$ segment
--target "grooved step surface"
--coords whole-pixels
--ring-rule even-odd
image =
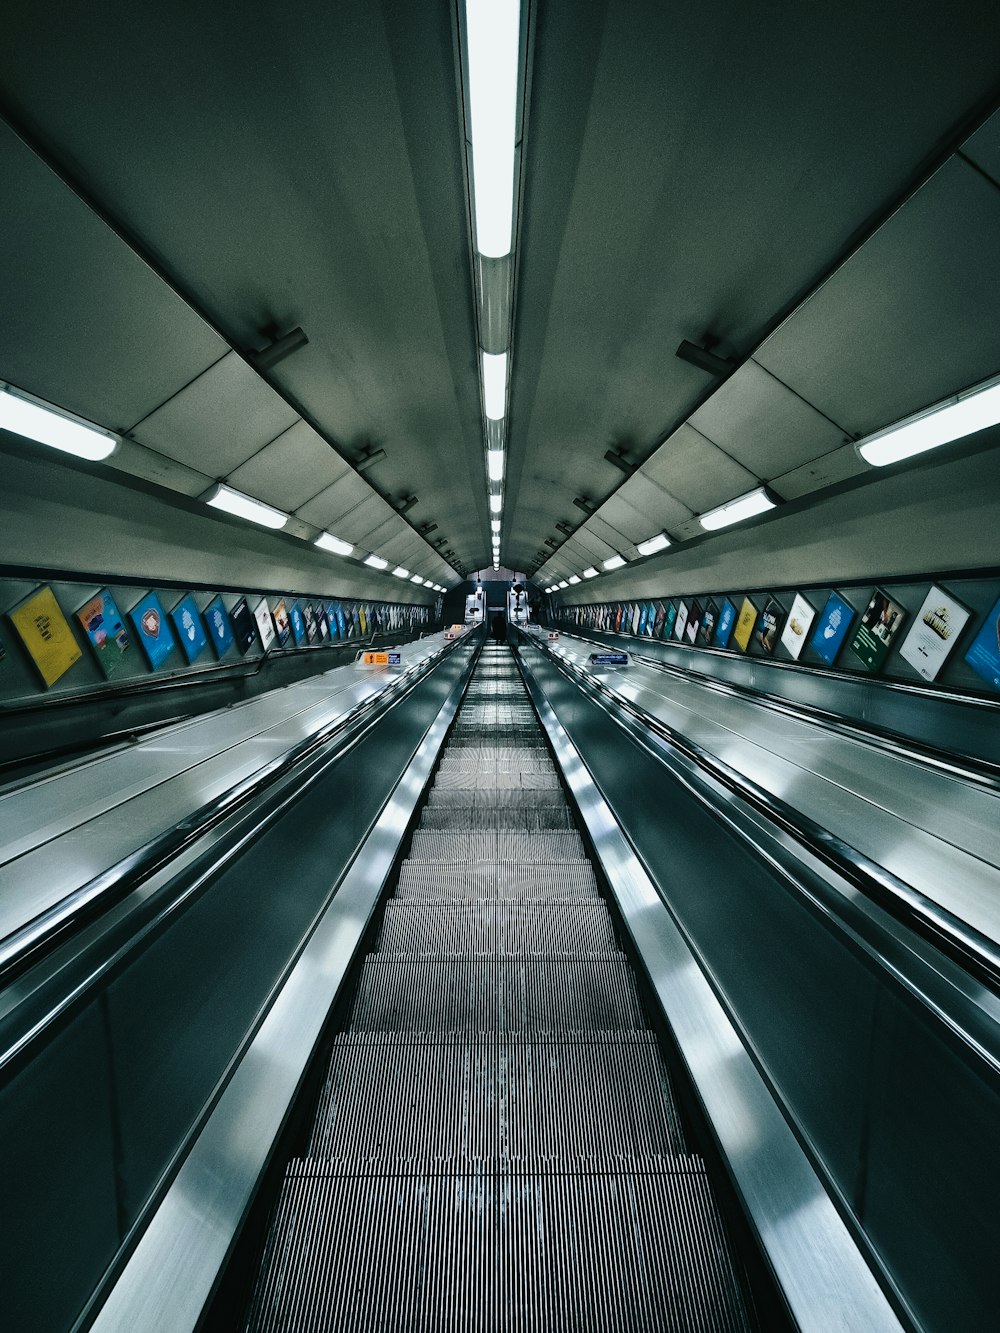
[[[419,954],[557,954],[616,953],[617,947],[607,907],[600,899],[578,904],[552,903],[504,904],[482,900],[463,904],[416,904],[396,899],[387,905],[377,944],[378,951]]]
[[[403,863],[396,895],[398,900],[429,902],[459,899],[484,899],[504,901],[561,900],[598,897],[598,889],[590,861],[581,860],[552,863],[538,862],[531,865],[508,861],[456,862],[420,862],[408,860]]]
[[[418,829],[413,836],[409,859],[429,862],[490,860],[551,861],[584,859],[583,842],[576,831],[558,831],[531,833],[515,830],[490,830],[484,829],[444,831]]]
[[[504,801],[501,805],[492,807],[477,806],[473,814],[468,808],[453,808],[428,805],[424,810],[421,825],[422,830],[467,831],[471,822],[476,831],[505,830],[522,830],[526,832],[574,829],[571,812],[563,805],[543,805],[535,807],[513,806]]]

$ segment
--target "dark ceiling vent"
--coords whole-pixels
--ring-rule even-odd
[[[704,347],[685,339],[679,344],[675,356],[711,374],[718,376],[728,375],[737,367],[735,362],[717,355],[710,350],[716,340],[706,338]]]
[[[308,343],[308,339],[301,327],[296,327],[281,336],[277,336],[276,330],[265,330],[265,335],[272,339],[265,347],[247,352],[247,358],[257,371],[266,371],[271,369],[287,357]]]

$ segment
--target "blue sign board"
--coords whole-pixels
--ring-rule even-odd
[[[221,596],[216,596],[205,609],[205,618],[214,651],[219,659],[223,658],[234,642],[232,630],[228,614]]]
[[[609,652],[605,653],[592,653],[589,660],[591,664],[600,666],[623,665],[628,665],[629,659],[628,654],[623,652]]]
[[[290,618],[292,630],[296,645],[301,645],[307,642],[307,631],[301,603],[295,602],[290,609]]]
[[[732,602],[728,598],[723,600],[719,613],[715,636],[715,644],[720,648],[725,649],[728,645],[729,641],[736,619],[736,610]]]
[[[156,593],[151,592],[137,603],[129,613],[137,638],[154,670],[159,669],[170,655],[174,646],[174,641],[166,615]]]
[[[966,654],[965,661],[994,689],[1000,691],[1000,600],[993,607]]]
[[[193,596],[188,593],[172,610],[171,615],[185,658],[189,664],[194,662],[207,645],[208,639]]]
[[[811,646],[820,658],[828,665],[832,665],[848,633],[855,615],[854,609],[838,593],[831,593],[823,611],[818,618],[811,642]]]

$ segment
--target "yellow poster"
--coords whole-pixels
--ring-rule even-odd
[[[47,686],[53,685],[82,655],[82,651],[68,622],[62,612],[50,587],[46,586],[39,590],[21,606],[10,614],[10,618]]]
[[[747,651],[751,636],[757,617],[757,610],[749,599],[744,598],[733,634],[733,638],[743,653]]]

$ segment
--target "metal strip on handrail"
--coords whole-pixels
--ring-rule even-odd
[[[903,924],[916,931],[996,993],[1000,993],[1000,946],[794,807],[769,792],[672,727],[619,696],[571,662],[551,651],[546,643],[530,639],[533,646],[543,651],[560,671],[587,692],[600,697],[612,710],[632,718],[638,725],[760,813]]]
[[[191,813],[188,817],[153,838],[77,888],[0,942],[0,985],[30,964],[89,917],[98,904],[111,905],[140,885],[224,820],[271,788],[322,749],[355,727],[366,715],[385,706],[386,701],[413,689],[460,641],[447,642],[421,665],[407,668],[377,695],[370,697]]]

